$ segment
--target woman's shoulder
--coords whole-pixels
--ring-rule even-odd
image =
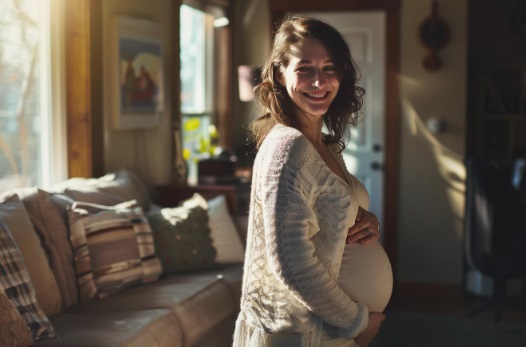
[[[311,148],[309,141],[303,133],[292,127],[281,124],[276,124],[268,134],[260,147],[260,151],[269,151],[273,153],[287,155],[291,153],[299,154],[307,152],[312,149]]]
[[[259,149],[256,160],[260,162],[264,167],[267,166],[281,169],[286,168],[295,171],[308,169],[312,169],[311,166],[315,164],[315,149],[306,136],[297,129],[280,124],[276,124],[268,134]]]

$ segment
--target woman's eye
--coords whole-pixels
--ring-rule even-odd
[[[308,67],[300,67],[295,71],[302,72],[306,72],[310,71],[310,68]]]
[[[332,72],[336,71],[336,70],[335,66],[327,66],[323,69],[326,71]]]

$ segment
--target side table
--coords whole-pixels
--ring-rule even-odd
[[[173,184],[163,185],[155,187],[156,192],[158,199],[157,203],[163,207],[173,207],[178,205],[183,200],[190,198],[194,193],[198,193],[208,200],[220,195],[225,195],[229,211],[233,215],[246,212],[248,209],[248,203],[250,192],[250,188],[248,184],[242,183],[237,184],[221,185],[179,185]]]

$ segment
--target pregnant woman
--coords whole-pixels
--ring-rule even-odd
[[[314,19],[295,17],[284,21],[276,34],[273,48],[262,74],[262,83],[254,90],[265,112],[253,122],[252,129],[258,150],[254,164],[240,315],[235,323],[234,346],[310,347],[367,346],[377,333],[385,317],[376,299],[367,297],[363,291],[374,292],[374,286],[381,282],[375,279],[378,263],[361,262],[361,256],[387,260],[378,242],[380,224],[374,215],[366,211],[368,200],[367,193],[361,184],[346,171],[341,155],[350,126],[357,125],[357,113],[361,107],[364,90],[356,85],[357,73],[349,48],[339,33],[326,23]],[[321,133],[324,125],[328,134]],[[387,280],[380,284],[389,287]]]

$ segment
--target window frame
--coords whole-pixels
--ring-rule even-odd
[[[97,6],[100,0],[77,0],[73,1],[64,1],[65,17],[65,55],[66,115],[67,143],[67,165],[68,177],[93,177],[93,167],[98,164],[93,161],[102,162],[103,156],[93,157],[92,139],[93,131],[92,126],[93,122],[91,108],[91,74],[90,29],[91,10],[90,5]]]
[[[19,177],[17,186],[34,185],[46,188],[66,178],[66,147],[65,114],[64,107],[65,103],[64,92],[65,88],[64,73],[64,0],[48,0],[40,1],[37,6],[38,16],[35,20],[35,24],[38,25],[37,38],[38,42],[36,51],[35,70],[31,69],[30,73],[35,72],[35,83],[31,83],[37,96],[34,101],[37,105],[35,116],[27,126],[39,128],[33,139],[37,139],[36,143],[29,145],[21,145],[20,151],[29,151],[29,157],[35,167],[30,169],[32,178]],[[21,168],[22,172],[14,172],[15,176],[25,175],[24,168],[28,169],[22,160]],[[31,105],[25,103],[20,110],[24,110]],[[24,99],[15,101],[24,103]],[[36,157],[31,156],[35,151]],[[24,130],[19,129],[19,134]]]
[[[231,78],[232,65],[231,58],[231,39],[232,33],[231,28],[231,24],[221,27],[214,27],[213,23],[210,23],[210,29],[214,40],[207,40],[207,48],[212,53],[207,55],[205,78],[212,83],[206,83],[206,107],[204,112],[194,113],[183,113],[181,104],[177,105],[180,116],[178,121],[181,122],[184,116],[198,116],[203,117],[210,116],[210,123],[216,126],[218,133],[219,146],[223,148],[231,148],[232,140],[232,132],[229,128],[229,122],[231,118],[231,89],[232,85]],[[230,1],[214,0],[182,0],[181,5],[186,5],[214,16],[215,18],[224,17],[230,18]],[[182,125],[180,122],[179,126],[182,132]]]

